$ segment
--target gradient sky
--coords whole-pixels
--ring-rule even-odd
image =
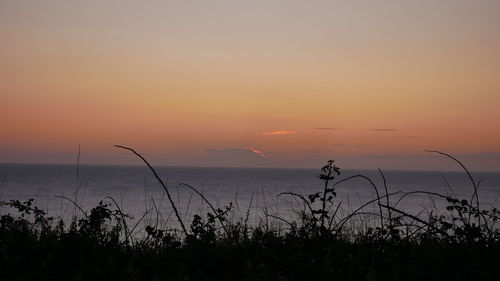
[[[318,167],[329,159],[337,159],[340,167],[370,169],[456,169],[455,163],[424,153],[425,149],[439,150],[458,156],[473,170],[500,171],[500,1],[400,1],[234,1],[47,1],[0,1],[0,162],[74,163],[80,142],[83,163],[141,164],[133,156],[112,146],[118,144],[134,147],[158,165],[288,167]]]

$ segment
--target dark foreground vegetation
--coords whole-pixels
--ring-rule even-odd
[[[496,224],[500,214],[496,208],[483,209],[478,198],[478,184],[462,165],[471,182],[471,198],[459,199],[431,192],[389,193],[386,186],[379,188],[368,178],[361,175],[338,180],[341,171],[330,160],[321,170],[320,178],[323,184],[317,193],[305,195],[290,192],[279,195],[296,198],[305,206],[294,222],[275,216],[275,220],[282,222],[287,227],[278,227],[265,223],[251,226],[247,224],[248,217],[237,220],[230,219],[231,206],[220,209],[207,202],[211,209],[206,215],[196,215],[187,226],[178,215],[177,227],[162,230],[156,225],[145,226],[143,237],[132,235],[133,229],[127,224],[129,217],[121,212],[117,204],[102,202],[91,210],[81,210],[82,216],[76,217],[67,225],[61,220],[47,216],[45,212],[35,207],[32,200],[1,202],[0,235],[0,280],[7,280],[500,280],[500,232]],[[347,215],[341,216],[338,211],[342,202],[336,198],[336,185],[355,177],[363,178],[378,196]],[[445,210],[433,210],[426,215],[408,213],[398,208],[398,201],[405,197],[423,193],[446,203]],[[366,224],[351,224],[355,219]],[[168,196],[168,190],[158,177]],[[459,161],[443,153],[461,165]],[[175,206],[171,200],[173,211]]]

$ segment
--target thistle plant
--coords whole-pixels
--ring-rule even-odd
[[[319,220],[320,226],[320,230],[323,231],[325,230],[325,222],[331,218],[327,209],[327,203],[332,204],[333,200],[336,196],[335,188],[331,183],[335,178],[335,176],[340,176],[340,168],[335,165],[333,160],[329,160],[326,165],[321,168],[321,172],[319,178],[324,181],[324,185],[323,192],[317,192],[308,196],[311,206],[315,203],[318,198],[321,203],[321,207],[315,209],[311,207],[313,220],[316,224]]]

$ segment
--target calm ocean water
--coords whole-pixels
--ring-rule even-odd
[[[61,195],[75,200],[75,189],[78,189],[76,200],[85,210],[93,207],[101,200],[109,202],[108,196],[113,197],[125,212],[133,216],[135,221],[144,216],[142,223],[158,223],[164,225],[171,225],[175,223],[171,208],[160,186],[147,168],[140,166],[112,166],[80,165],[77,178],[75,165],[7,164],[0,164],[0,178],[3,182],[0,187],[0,200],[18,199],[22,200],[34,198],[37,206],[44,209],[52,216],[67,218],[72,216],[75,209],[69,201],[56,197]],[[195,193],[179,184],[186,183],[195,187],[201,192],[217,207],[222,207],[232,203],[234,207],[234,218],[244,217],[250,209],[250,223],[258,223],[266,212],[287,219],[295,219],[298,211],[304,207],[302,203],[289,196],[276,197],[278,193],[288,191],[306,195],[321,191],[324,183],[318,177],[320,170],[295,169],[219,168],[183,167],[157,167],[158,174],[165,180],[182,215],[188,222],[194,213],[205,214],[209,208]],[[395,171],[385,171],[389,192],[422,190],[454,195],[460,198],[471,199],[473,188],[464,172]],[[342,201],[340,216],[375,197],[375,192],[369,183],[362,179],[355,179],[336,186],[337,195],[336,202]],[[483,205],[500,206],[500,173],[472,173],[476,180],[482,179],[479,196]],[[402,200],[399,207],[410,212],[416,213],[427,210],[435,204],[442,207],[444,203],[438,199],[433,201],[429,196],[415,195]],[[383,190],[382,179],[378,171],[364,171],[344,170],[339,179],[359,174],[372,178],[382,194]],[[0,213],[8,212],[7,208],[1,208]],[[370,206],[367,210],[374,210],[375,206]]]

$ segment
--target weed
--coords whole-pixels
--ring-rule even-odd
[[[187,229],[179,217],[179,225],[160,230],[157,223],[145,226],[145,237],[133,237],[141,219],[129,230],[127,222],[131,217],[123,213],[113,198],[106,198],[91,210],[85,210],[73,200],[67,197],[83,215],[78,219],[75,215],[69,225],[48,215],[33,204],[33,200],[0,202],[1,211],[8,210],[0,218],[0,275],[3,280],[139,280],[425,280],[496,280],[500,273],[500,232],[496,224],[500,217],[500,212],[497,208],[482,209],[478,197],[478,185],[463,164],[454,158],[464,168],[473,186],[471,199],[461,199],[428,191],[396,192],[389,193],[385,177],[381,171],[385,194],[380,194],[373,180],[361,175],[340,179],[340,169],[331,161],[321,168],[319,179],[324,183],[319,191],[305,196],[294,192],[283,192],[279,196],[289,195],[301,201],[304,206],[296,220],[289,221],[275,215],[265,214],[287,224],[288,228],[284,231],[266,224],[252,226],[248,224],[249,208],[245,218],[229,220],[234,209],[232,204],[218,209],[193,186],[185,184],[207,203],[211,210],[203,216],[196,213]],[[375,191],[377,196],[346,215],[340,211],[342,201],[338,201],[336,191],[342,183],[354,178],[363,178]],[[423,194],[445,202],[445,210],[431,210],[427,216],[412,214],[398,207],[400,202],[406,198]],[[356,218],[361,218],[361,222],[374,221],[370,224],[347,226]],[[378,212],[367,210],[369,206],[377,208]]]

